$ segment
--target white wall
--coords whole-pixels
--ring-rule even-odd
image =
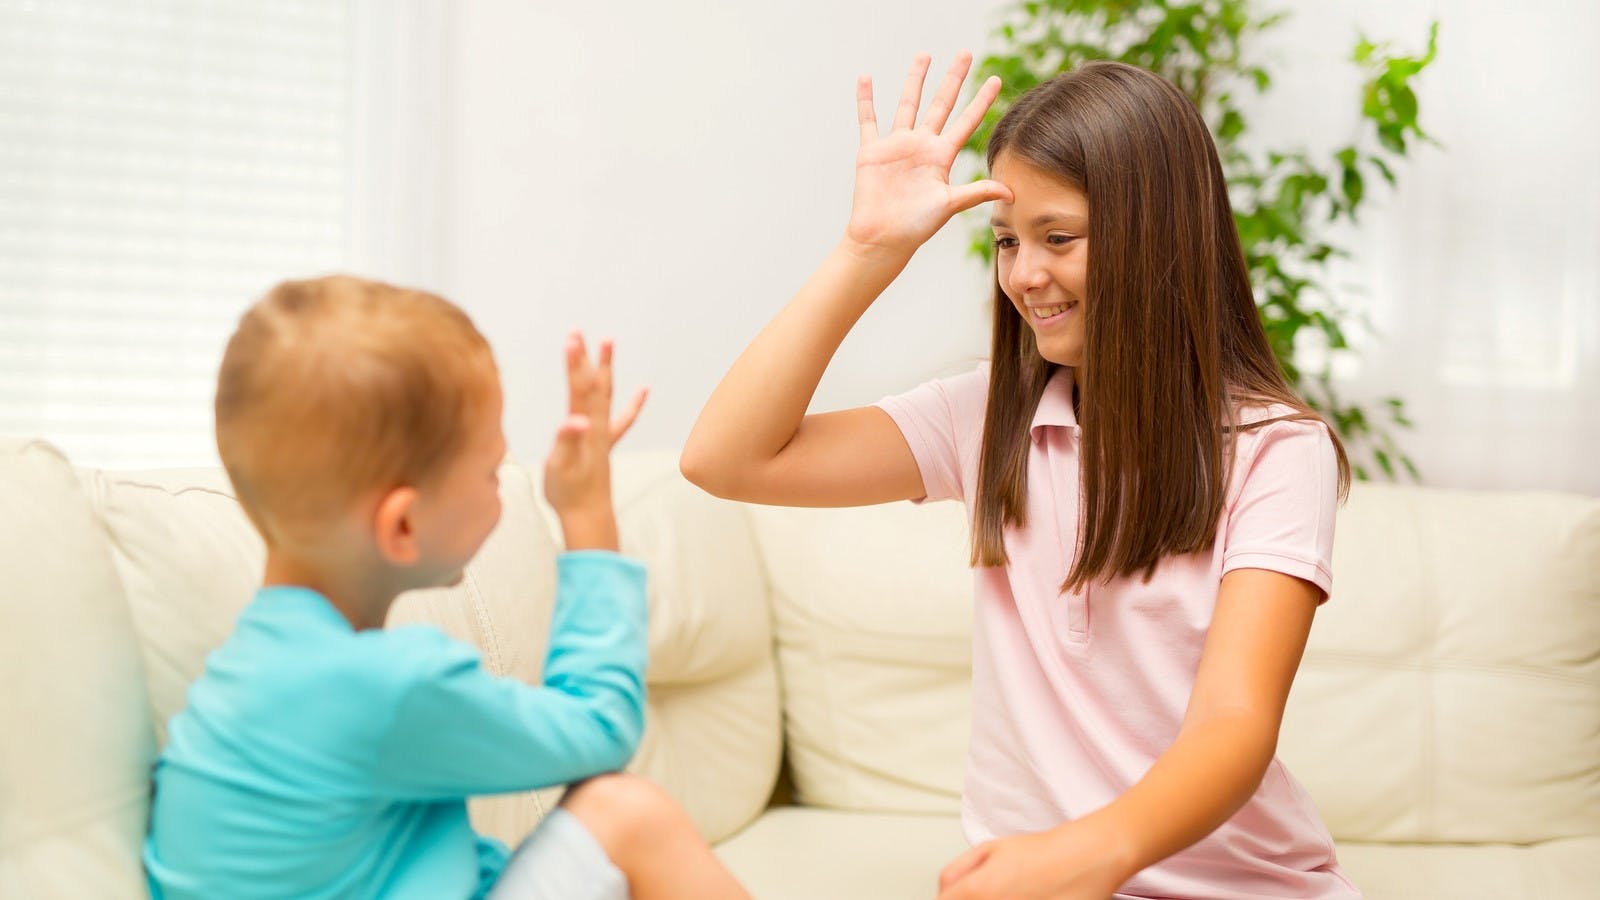
[[[460,4],[448,48],[452,62],[444,129],[447,161],[440,288],[470,311],[495,344],[507,381],[508,429],[513,455],[530,461],[541,457],[562,410],[560,343],[570,327],[617,338],[619,397],[630,385],[650,383],[654,395],[626,447],[674,447],[680,444],[708,394],[744,345],[796,290],[842,232],[848,216],[856,139],[854,96],[856,74],[869,72],[891,103],[913,54],[925,48],[945,63],[959,47],[978,49],[990,26],[983,3],[825,0],[804,4],[623,2],[578,5],[493,1]],[[819,407],[860,404],[967,365],[987,350],[985,272],[964,254],[965,221],[935,238],[845,344],[817,396]]]
[[[961,46],[983,52],[999,3],[817,0],[807,4],[628,2],[570,6],[502,0],[452,5],[445,28],[439,288],[470,310],[495,344],[505,371],[512,453],[531,462],[541,457],[561,410],[559,345],[569,327],[618,339],[619,389],[648,381],[655,394],[628,445],[675,448],[728,363],[801,283],[841,231],[848,213],[855,139],[852,94],[857,72],[873,74],[881,106],[891,102],[911,55],[926,48],[941,66]],[[1476,487],[1551,487],[1600,494],[1600,467],[1587,464],[1600,437],[1600,300],[1596,108],[1600,101],[1600,13],[1579,0],[1531,0],[1513,6],[1484,0],[1363,0],[1346,4],[1287,3],[1296,15],[1266,49],[1282,63],[1281,87],[1256,116],[1264,137],[1339,142],[1354,128],[1354,70],[1344,62],[1359,22],[1369,35],[1419,47],[1429,17],[1443,19],[1440,60],[1421,83],[1423,123],[1447,146],[1417,153],[1394,196],[1381,189],[1351,245],[1360,259],[1340,274],[1383,329],[1345,379],[1352,394],[1406,396],[1420,428],[1403,439],[1432,483]],[[967,221],[938,235],[847,341],[817,396],[818,409],[860,404],[969,364],[986,349],[986,274],[964,252]]]

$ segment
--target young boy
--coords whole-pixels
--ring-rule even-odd
[[[217,445],[240,502],[268,545],[264,585],[191,689],[160,760],[145,862],[155,898],[470,898],[745,897],[679,808],[659,787],[613,772],[630,760],[643,728],[646,608],[644,567],[618,554],[607,453],[637,415],[644,393],[612,424],[610,346],[603,343],[594,365],[576,334],[566,347],[570,408],[545,467],[545,491],[566,536],[542,688],[485,672],[476,650],[427,627],[381,629],[390,605],[401,591],[456,583],[501,514],[496,471],[505,454],[498,375],[489,347],[463,312],[437,296],[348,277],[280,284],[244,316],[224,355],[216,399]],[[583,780],[510,859],[503,844],[472,832],[464,801],[470,795],[524,790]]]

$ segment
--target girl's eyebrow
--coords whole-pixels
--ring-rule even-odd
[[[1055,212],[1047,212],[1034,218],[1031,223],[1032,227],[1037,227],[1055,222],[1059,222],[1075,227],[1082,227],[1084,220],[1082,216],[1074,214]],[[991,217],[990,227],[1010,227],[1007,220],[999,216]]]

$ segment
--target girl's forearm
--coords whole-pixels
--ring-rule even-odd
[[[787,306],[755,337],[714,391],[695,424],[683,450],[681,467],[697,483],[736,477],[741,468],[773,459],[796,434],[825,369],[850,329],[910,260],[909,251],[863,246],[845,238],[835,248]]]
[[[1277,727],[1247,714],[1214,718],[1185,731],[1138,782],[1115,801],[1079,821],[1117,835],[1116,845],[1122,848],[1128,877],[1202,839],[1232,817],[1255,793],[1276,750]]]

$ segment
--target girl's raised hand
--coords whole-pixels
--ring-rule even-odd
[[[910,70],[889,133],[880,136],[875,113],[871,78],[863,75],[858,81],[857,102],[861,133],[851,217],[845,237],[863,247],[890,249],[909,255],[957,213],[992,199],[1012,199],[1008,188],[990,179],[954,187],[948,182],[954,160],[1000,92],[1000,79],[992,76],[981,85],[975,97],[953,122],[948,122],[972,62],[971,54],[963,50],[956,56],[919,124],[916,119],[931,58],[926,54],[919,55]]]

